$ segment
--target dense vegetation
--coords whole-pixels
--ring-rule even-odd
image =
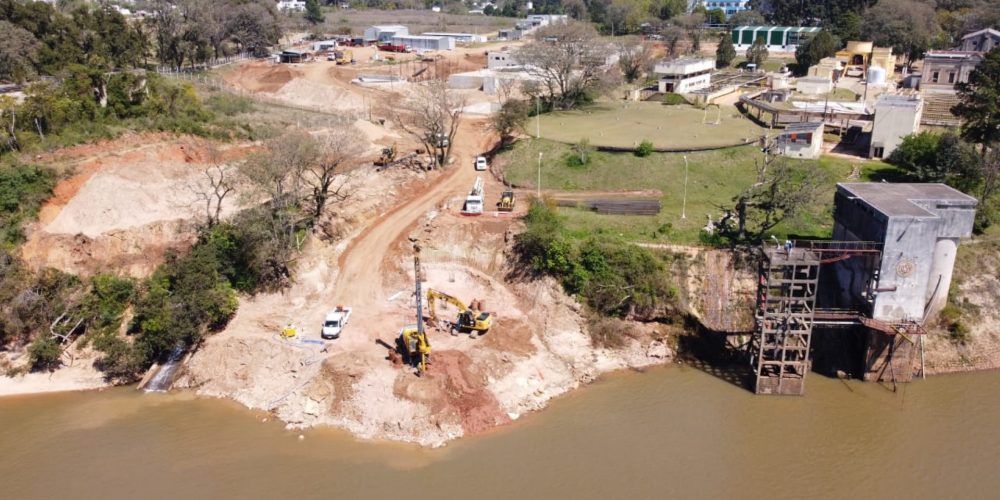
[[[560,280],[568,293],[580,296],[587,305],[602,315],[650,319],[671,306],[677,291],[669,286],[666,270],[670,261],[646,249],[606,235],[595,234],[584,239],[568,237],[563,222],[552,206],[536,201],[531,206],[525,218],[526,230],[517,236],[516,249],[522,262],[535,273],[553,276]]]

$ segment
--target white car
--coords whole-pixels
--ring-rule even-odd
[[[484,171],[488,169],[488,164],[486,158],[482,156],[478,156],[475,160],[475,164],[474,166],[476,171]]]
[[[343,329],[347,324],[353,308],[347,307],[339,306],[328,312],[325,318],[322,328],[321,337],[325,339],[335,339],[339,337]]]

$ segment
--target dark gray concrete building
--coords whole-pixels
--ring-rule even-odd
[[[853,267],[848,260],[838,267],[837,274],[844,300],[856,300],[873,280],[878,282],[869,306],[872,319],[889,322],[912,321],[919,323],[939,312],[946,302],[959,239],[971,236],[977,200],[944,184],[892,183],[840,183],[835,196],[834,240],[849,241],[869,241],[882,243],[882,257],[875,276],[864,276],[872,272]]]

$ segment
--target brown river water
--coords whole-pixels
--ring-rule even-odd
[[[1000,371],[935,377],[900,387],[896,394],[878,385],[810,376],[806,397],[759,397],[693,368],[673,366],[638,373],[619,373],[553,402],[549,408],[485,436],[463,439],[437,451],[392,443],[362,442],[334,428],[287,432],[280,423],[226,401],[196,398],[188,394],[145,394],[126,387],[102,392],[0,398],[0,499],[231,498],[402,498],[550,499],[699,498],[1000,498]]]

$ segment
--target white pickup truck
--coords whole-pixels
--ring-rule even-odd
[[[339,306],[328,312],[325,318],[322,328],[321,337],[325,339],[335,339],[339,337],[343,329],[347,324],[353,308]]]

